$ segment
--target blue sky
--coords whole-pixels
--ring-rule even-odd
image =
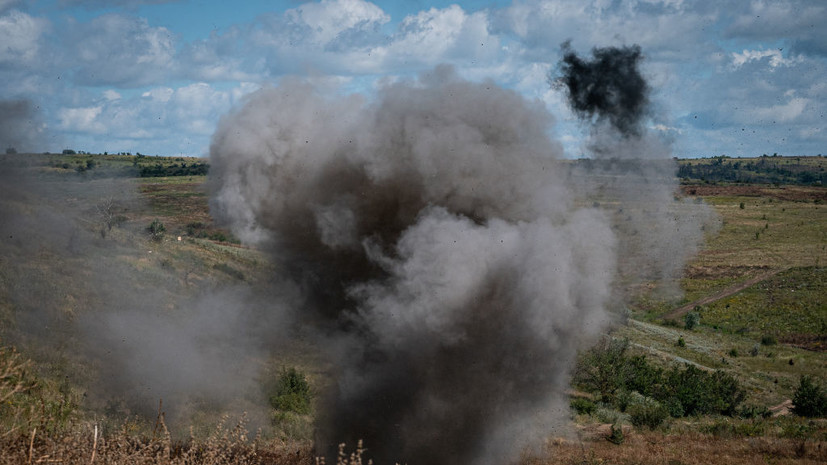
[[[763,154],[812,155],[827,153],[824,116],[827,86],[827,1],[560,0],[470,1],[423,0],[407,1],[324,0],[316,3],[291,0],[229,2],[198,0],[0,0],[0,101],[27,100],[37,109],[30,126],[37,137],[24,138],[21,150],[58,151],[65,147],[94,152],[138,152],[163,155],[206,155],[217,120],[262,85],[275,85],[288,74],[307,77],[325,92],[371,94],[386,81],[414,76],[441,63],[453,64],[461,76],[474,81],[488,79],[543,103],[556,120],[549,133],[562,142],[569,157],[582,156],[587,132],[567,108],[563,94],[548,85],[548,75],[560,58],[560,43],[570,39],[574,49],[587,55],[592,47],[640,44],[645,56],[643,70],[652,85],[654,109],[647,127],[671,141],[674,155],[684,157],[721,155],[754,156]]]

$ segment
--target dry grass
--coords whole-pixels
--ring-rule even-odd
[[[29,434],[4,438],[0,443],[0,464],[30,464],[53,463],[76,464],[129,464],[214,465],[233,464],[242,465],[265,464],[313,464],[312,449],[308,443],[291,443],[279,441],[267,441],[258,436],[250,440],[243,418],[234,427],[227,427],[224,422],[220,423],[210,437],[204,440],[190,439],[183,441],[172,440],[162,421],[153,437],[137,437],[126,427],[120,428],[108,434],[103,434],[97,425],[88,425],[57,437],[39,434],[36,429]]]
[[[827,459],[827,442],[807,439],[768,437],[746,438],[741,437],[723,438],[701,433],[667,434],[659,432],[632,432],[625,435],[625,441],[618,446],[605,439],[605,432],[599,432],[591,438],[572,441],[559,439],[551,441],[546,450],[548,457],[524,460],[525,465],[573,465],[577,464],[632,465],[705,465],[715,463],[724,463],[728,465],[747,465],[761,463],[809,465],[826,463]]]

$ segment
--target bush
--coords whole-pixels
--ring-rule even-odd
[[[734,377],[722,371],[710,373],[701,370],[691,365],[687,365],[684,369],[674,368],[668,372],[662,385],[662,390],[656,398],[661,399],[668,399],[672,396],[679,401],[686,415],[695,415],[715,413],[731,416],[735,413],[737,407],[743,401],[745,394]]]
[[[665,402],[664,405],[668,412],[671,417],[676,418],[680,418],[685,416],[685,411],[680,401],[677,397],[668,397]]]
[[[821,386],[813,381],[812,377],[804,375],[800,379],[799,385],[794,394],[793,399],[793,407],[792,411],[797,415],[805,417],[822,417],[827,416],[827,394]]]
[[[589,392],[599,393],[602,402],[613,403],[617,390],[625,385],[628,370],[626,369],[627,361],[626,353],[629,344],[628,340],[620,339],[605,338],[582,356],[578,363],[574,378],[575,383],[581,386]]]
[[[775,336],[767,334],[768,335],[763,335],[761,339],[761,344],[767,346],[775,345],[777,344],[777,340]]]
[[[592,401],[588,399],[582,398],[573,398],[570,403],[571,408],[578,414],[585,415],[590,415],[594,412],[596,408],[596,404]]]
[[[292,367],[288,369],[283,368],[278,380],[275,394],[270,397],[270,403],[272,407],[278,410],[303,414],[310,414],[311,393],[309,384],[304,374],[299,372],[296,368]]]
[[[625,438],[622,430],[622,426],[620,426],[613,424],[611,427],[611,434],[607,438],[608,441],[614,444],[618,445],[622,444],[625,440]]]
[[[685,328],[687,330],[693,330],[700,322],[700,314],[697,312],[689,312],[684,316]]]
[[[669,415],[667,408],[655,400],[650,398],[644,398],[642,401],[636,402],[629,406],[628,411],[631,422],[634,426],[640,427],[644,426],[654,430],[663,423]]]
[[[156,241],[160,241],[163,237],[166,229],[163,223],[156,219],[147,227],[147,231],[148,231],[152,239]]]
[[[767,418],[771,416],[771,411],[765,406],[745,405],[738,409],[737,416],[744,419],[763,418]]]

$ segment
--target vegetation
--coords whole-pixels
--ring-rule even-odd
[[[823,422],[827,365],[827,264],[827,193],[821,173],[827,161],[820,157],[765,157],[752,159],[678,160],[686,177],[680,195],[703,199],[720,214],[721,227],[710,234],[701,254],[689,265],[678,283],[684,295],[666,297],[648,282],[628,291],[632,298],[629,322],[581,356],[572,382],[576,391],[570,401],[577,432],[570,440],[552,439],[547,446],[552,458],[523,458],[525,464],[580,463],[720,463],[720,450],[727,450],[728,463],[824,463],[827,459],[827,423]],[[76,151],[64,154],[0,154],[0,161],[35,170],[40,178],[82,180],[82,187],[65,201],[84,215],[65,235],[66,254],[43,248],[28,262],[11,253],[0,260],[0,333],[6,342],[0,350],[0,463],[312,463],[313,416],[319,413],[311,393],[329,383],[330,368],[320,361],[311,343],[292,339],[279,357],[260,361],[270,372],[254,395],[267,409],[254,425],[261,433],[249,434],[244,418],[231,427],[213,405],[192,405],[209,413],[194,418],[191,438],[185,425],[143,419],[101,403],[85,385],[84,373],[101,368],[64,349],[78,345],[57,328],[80,318],[96,318],[84,309],[100,293],[86,282],[98,266],[87,258],[87,250],[112,250],[120,265],[135,270],[135,288],[194,294],[219,282],[245,286],[271,278],[270,266],[262,253],[240,245],[230,232],[216,226],[210,217],[205,186],[207,161],[195,158],[115,154],[96,155]],[[14,335],[19,315],[36,305],[54,310],[44,316],[54,346],[44,347]],[[360,444],[354,453],[341,452],[337,463],[357,463],[370,453]],[[136,192],[137,200],[94,189],[112,181],[122,191]],[[16,278],[50,283],[42,288],[17,286]],[[682,305],[687,312],[664,321],[661,316]],[[82,232],[95,236],[92,242],[72,242]],[[735,289],[729,294],[698,304],[699,300]],[[757,277],[755,284],[735,288]],[[769,184],[749,184],[748,178]]]
[[[724,156],[714,157],[707,159],[682,160],[679,164],[677,176],[685,182],[724,183],[796,184],[809,185],[824,185],[827,181],[827,175],[824,168],[827,163],[822,157],[781,157],[775,154],[771,156],[764,156],[756,158],[736,159]]]
[[[710,372],[702,370],[693,365],[677,366],[665,369],[654,366],[642,355],[633,356],[627,355],[629,344],[628,340],[606,339],[586,353],[579,361],[574,380],[577,387],[600,396],[601,401],[623,411],[627,409],[627,404],[636,405],[636,414],[641,421],[648,425],[664,411],[676,417],[710,414],[734,415],[745,396],[745,392],[733,376],[720,370]],[[648,400],[629,403],[619,394],[625,392],[636,393]]]
[[[818,384],[809,376],[802,376],[793,397],[793,412],[798,415],[806,417],[823,417],[827,416],[827,391]]]
[[[270,398],[270,403],[275,409],[289,412],[293,412],[301,414],[309,414],[311,406],[311,395],[310,386],[304,374],[299,371],[294,367],[288,368],[283,368],[278,380],[275,393]]]

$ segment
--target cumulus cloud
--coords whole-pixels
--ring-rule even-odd
[[[65,65],[74,71],[74,78],[77,83],[83,85],[115,85],[123,87],[135,87],[160,82],[170,77],[174,62],[175,51],[174,34],[164,27],[153,27],[144,19],[115,14],[108,14],[97,17],[86,23],[72,21],[69,26],[68,39],[72,41],[73,54],[66,60]]]
[[[47,21],[41,18],[34,17],[22,12],[14,10],[0,18],[0,34],[3,38],[3,44],[0,48],[0,69],[6,68],[32,65],[38,57],[42,43],[42,37],[47,28]]]
[[[781,50],[777,49],[771,50],[745,50],[740,53],[732,53],[732,63],[735,68],[739,67],[750,61],[760,61],[766,59],[768,59],[769,68],[776,68],[782,66],[791,66],[801,62],[801,58],[794,57],[788,58],[784,57]]]

